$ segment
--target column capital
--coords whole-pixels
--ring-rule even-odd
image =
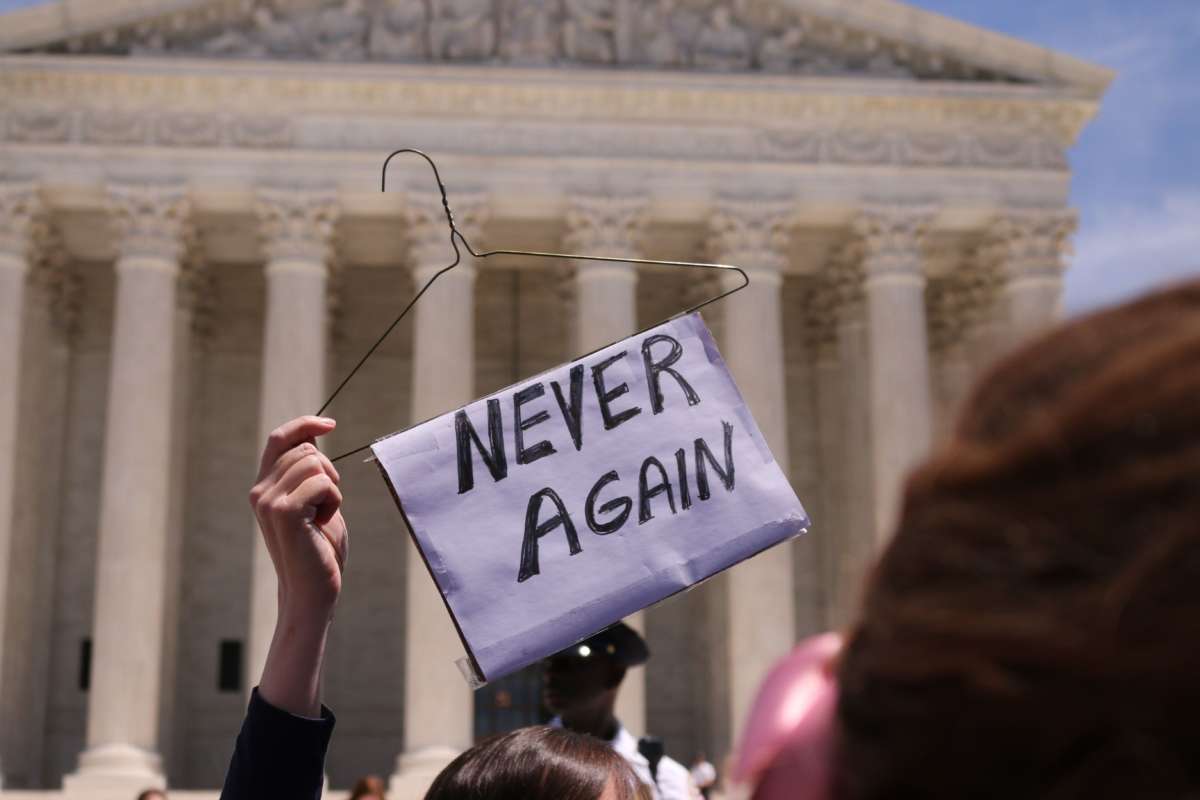
[[[1060,281],[1065,268],[1065,261],[1071,250],[1071,238],[1078,226],[1078,214],[1073,208],[1049,209],[1014,209],[1003,211],[993,219],[988,229],[988,237],[997,249],[997,257],[1001,264],[1001,268],[1011,281]]]
[[[807,342],[809,347],[814,354],[817,362],[835,361],[838,341],[839,305],[836,286],[833,275],[828,271],[824,271],[813,278],[811,287],[804,297],[803,307]]]
[[[83,283],[81,275],[73,266],[61,233],[57,226],[46,220],[46,224],[38,226],[34,248],[34,256],[30,262],[30,282],[45,298],[56,334],[69,342],[78,332],[78,323],[83,304]]]
[[[333,256],[334,231],[340,212],[340,204],[334,190],[279,187],[265,187],[257,190],[255,206],[260,225],[260,236],[268,262],[308,262],[327,267]]]
[[[177,301],[180,310],[191,315],[191,327],[192,341],[203,349],[211,342],[216,329],[217,295],[217,284],[210,265],[206,262],[198,248],[192,247],[187,250],[181,260],[180,280]]]
[[[169,183],[111,182],[106,188],[107,206],[112,215],[112,223],[120,262],[158,262],[162,264],[178,264],[193,233],[190,214],[191,206],[187,187],[182,183]]]
[[[0,185],[0,263],[27,268],[27,263],[35,248],[38,230],[42,220],[42,205],[36,184],[31,181],[1,180]]]
[[[947,353],[962,349],[987,321],[994,316],[999,297],[1002,280],[998,268],[996,244],[985,239],[969,252],[953,272],[941,279],[930,281],[926,291],[928,330],[931,350],[938,353]]]
[[[881,281],[894,281],[924,283],[921,250],[934,210],[924,206],[894,205],[878,205],[861,208],[852,223],[852,228],[862,246],[862,266],[868,285]]]
[[[969,298],[957,282],[950,278],[930,281],[926,291],[927,324],[930,349],[933,353],[946,353],[961,348],[965,336],[972,326],[976,310],[972,306]]]
[[[709,223],[708,251],[713,259],[741,267],[753,275],[751,280],[758,280],[768,276],[778,279],[787,262],[793,209],[791,201],[772,199],[718,197],[714,204]]]
[[[580,193],[571,196],[567,206],[564,244],[568,251],[579,254],[637,258],[640,251],[645,224],[646,199],[639,196],[619,196]]]
[[[441,192],[420,189],[407,191],[404,214],[409,229],[407,238],[411,265],[416,276],[418,270],[424,271],[434,267],[440,269],[452,263],[454,257]],[[451,211],[457,228],[476,250],[480,250],[484,227],[490,217],[490,196],[483,190],[456,190],[450,202]],[[471,258],[460,245],[464,261]]]

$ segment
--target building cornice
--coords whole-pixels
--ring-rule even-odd
[[[1098,99],[1104,93],[1116,74],[1113,70],[1043,47],[895,0],[858,0],[848,3],[843,0],[779,0],[783,4],[800,11],[834,18],[847,25],[869,29],[881,35],[927,47],[934,46],[952,56],[995,69],[1027,77],[1032,80],[1062,83],[1085,89]]]
[[[495,67],[458,67],[419,65],[339,65],[308,63],[263,63],[31,56],[0,56],[0,111],[8,116],[71,111],[171,115],[246,114],[258,119],[363,115],[375,118],[460,118],[519,119],[567,123],[642,123],[732,125],[793,130],[853,125],[866,129],[1021,131],[1049,137],[1060,147],[1068,147],[1097,109],[1097,102],[1073,90],[1031,86],[731,75],[700,75],[646,71],[611,73]],[[203,119],[196,117],[177,127],[197,130],[203,145]]]

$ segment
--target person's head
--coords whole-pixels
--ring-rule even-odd
[[[139,793],[137,800],[167,800],[166,794],[163,790],[150,788]]]
[[[839,658],[835,789],[837,800],[871,800],[888,797],[955,798],[1168,798],[1200,796],[1200,680],[1200,448],[1200,281],[1065,324],[1003,360],[976,387],[949,443],[908,480],[899,527],[868,581],[861,614]]]
[[[555,713],[566,714],[583,710],[611,709],[615,701],[618,688],[628,668],[645,663],[649,656],[649,651],[643,639],[631,628],[623,623],[619,623],[546,659],[544,677],[544,698],[547,706]]]
[[[841,636],[832,633],[808,638],[775,664],[759,688],[738,744],[731,774],[734,784],[741,789],[749,789],[754,800],[830,800],[837,688],[833,675],[834,661],[842,645]]]
[[[385,800],[386,786],[382,778],[375,775],[368,775],[359,779],[352,788],[349,800]]]
[[[593,737],[564,729],[537,726],[520,729],[485,740],[458,757],[440,773],[425,796],[425,800],[616,800],[652,800],[649,791],[638,779],[626,761],[605,743]]]

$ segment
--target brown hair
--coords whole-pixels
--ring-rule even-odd
[[[841,800],[888,798],[1200,798],[1200,573],[1200,282],[1194,282],[1068,323],[1004,359],[976,386],[949,444],[908,479],[899,529],[869,578],[861,615],[841,658],[835,795]]]
[[[437,777],[424,800],[598,800],[606,788],[611,786],[616,800],[650,800],[651,796],[621,756],[605,743],[593,737],[564,729],[537,726],[520,729],[485,740],[457,758]]]
[[[368,775],[359,779],[354,785],[348,800],[362,800],[362,798],[377,798],[381,800],[385,799],[385,783],[378,775]]]

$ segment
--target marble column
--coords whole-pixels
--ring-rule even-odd
[[[575,350],[581,355],[633,334],[637,329],[637,306],[636,302],[637,270],[635,265],[581,260],[574,264],[575,274],[577,323]],[[580,195],[571,198],[567,213],[567,232],[564,243],[566,252],[623,257],[639,257],[646,202],[640,198]],[[637,737],[646,735],[646,679],[644,666],[629,669],[622,683],[617,701],[616,713],[623,725]],[[628,617],[624,622],[645,635],[645,616],[643,612]]]
[[[980,297],[974,329],[967,344],[967,357],[971,363],[971,374],[972,380],[980,375],[1004,352],[1010,338],[1010,310],[1007,296],[1004,292],[1005,276],[1004,266],[1009,250],[1008,244],[1004,237],[995,235],[1007,231],[1007,227],[995,220],[990,230],[981,237],[975,247],[968,252],[966,265],[977,277],[980,287],[976,294]]]
[[[3,747],[6,785],[14,788],[44,785],[47,722],[50,706],[52,636],[47,635],[54,622],[54,587],[59,569],[56,534],[62,512],[69,359],[79,306],[78,276],[73,269],[48,213],[36,217],[34,257],[28,263],[29,276],[24,289],[18,417],[15,458],[14,497],[9,563],[21,568],[10,572],[1,653],[7,666],[3,668],[3,695],[0,699],[0,726],[8,733]]]
[[[110,792],[131,795],[148,786],[163,786],[160,721],[166,614],[171,602],[167,592],[178,589],[167,582],[171,453],[183,443],[173,424],[177,282],[187,227],[188,200],[182,186],[116,185],[108,189],[117,229],[116,293],[100,505],[91,687],[88,696],[87,747],[80,757],[78,771],[63,780],[67,796]]]
[[[813,365],[814,412],[816,432],[818,487],[815,508],[809,508],[814,523],[811,534],[820,540],[820,579],[825,602],[825,629],[840,625],[840,555],[847,542],[844,498],[846,459],[845,428],[845,405],[850,400],[843,395],[842,370],[838,360],[837,317],[837,290],[830,270],[826,269],[817,277],[804,311],[808,318],[809,344]]]
[[[404,747],[391,780],[391,794],[401,797],[421,797],[436,775],[450,760],[473,743],[473,694],[455,664],[465,653],[440,595],[416,549],[410,544],[407,556],[406,583]],[[468,255],[460,265],[438,278],[414,308],[412,422],[420,422],[474,400],[474,290],[476,266]],[[414,285],[417,290],[451,261],[452,253],[440,197],[431,193],[412,193],[407,196],[406,213]],[[487,218],[488,200],[483,193],[456,191],[452,202],[456,224],[477,249],[480,245],[482,228]]]
[[[178,310],[176,315],[173,426],[184,437],[190,437],[192,430],[193,395],[198,387],[193,378],[197,371],[197,351],[204,348],[204,326],[196,316],[213,303],[211,275],[201,247],[195,246],[188,249],[182,260],[177,292]],[[181,671],[179,653],[181,649],[181,591],[169,593],[166,614],[167,623],[163,646],[165,660],[159,728],[164,731],[162,751],[165,772],[172,783],[184,772],[192,756],[185,746],[190,739],[185,708],[181,708],[177,682]],[[189,470],[189,446],[173,447],[170,468],[171,495],[169,508],[166,570],[168,586],[182,586],[185,574],[184,545],[192,474]]]
[[[842,539],[835,560],[837,590],[833,615],[837,624],[844,625],[852,619],[860,600],[863,580],[875,556],[875,493],[873,487],[869,344],[867,334],[862,266],[862,248],[854,241],[839,247],[830,266],[834,287],[835,345],[840,382],[835,399],[829,398],[827,402],[838,403],[838,414],[842,424],[840,470],[836,500],[839,510],[837,519],[842,526]]]
[[[1077,213],[1072,209],[1008,211],[994,222],[993,234],[1002,246],[1001,267],[1004,278],[1004,293],[1008,311],[1006,344],[1011,345],[1049,326],[1060,316],[1063,273],[1071,236],[1077,227]]]
[[[886,543],[898,518],[903,482],[910,468],[928,453],[932,440],[932,409],[925,301],[926,280],[923,272],[921,242],[931,214],[924,210],[905,207],[878,207],[863,210],[853,224],[863,246],[863,267],[870,370],[869,390],[873,455],[874,533],[878,544]]]
[[[266,263],[266,302],[263,338],[259,419],[259,443],[264,442],[272,430],[295,416],[315,413],[326,398],[326,368],[328,332],[327,285],[333,235],[338,213],[337,199],[332,193],[269,188],[259,190],[256,205]],[[253,529],[250,623],[247,652],[247,694],[260,677],[274,632],[277,610],[277,581],[270,559],[256,525]]]
[[[951,437],[959,413],[974,380],[991,360],[995,334],[993,328],[998,302],[998,277],[987,246],[972,251],[950,275],[932,282],[926,292],[929,342],[933,371],[934,441],[941,442]]]
[[[807,535],[793,543],[795,636],[797,641],[828,630],[830,596],[826,570],[835,529],[814,522],[819,519],[827,522],[821,462],[824,432],[818,419],[820,406],[818,362],[832,341],[833,327],[824,309],[825,283],[811,274],[815,266],[811,260],[799,265],[805,274],[784,282],[782,293],[786,366],[785,392],[790,458],[790,481],[813,522]]]
[[[22,700],[11,691],[22,648],[16,646],[10,629],[9,578],[29,571],[11,558],[14,552],[14,486],[16,478],[16,465],[18,410],[21,381],[20,367],[26,278],[34,245],[33,234],[39,207],[37,188],[33,183],[0,181],[0,642],[4,645],[0,652],[0,789],[4,786],[6,759],[11,757],[10,746],[19,740],[21,731],[9,729],[10,722],[19,722],[22,716],[6,706],[9,701],[18,702]]]
[[[932,442],[937,443],[945,441],[950,435],[955,411],[969,373],[969,352],[964,340],[966,333],[964,316],[959,289],[952,277],[931,281],[926,291],[927,337],[930,354],[932,418]]]
[[[785,204],[765,201],[731,200],[719,201],[710,223],[710,253],[715,261],[741,266],[750,277],[750,286],[722,301],[724,317],[723,355],[763,435],[784,474],[788,474],[789,451],[784,382],[785,371],[781,298],[783,271],[787,261],[789,207]],[[794,570],[790,545],[783,543],[727,571],[724,578],[727,589],[727,653],[730,725],[733,741],[737,740],[756,690],[771,664],[789,651],[795,640]],[[727,289],[742,282],[739,275],[721,276]]]

